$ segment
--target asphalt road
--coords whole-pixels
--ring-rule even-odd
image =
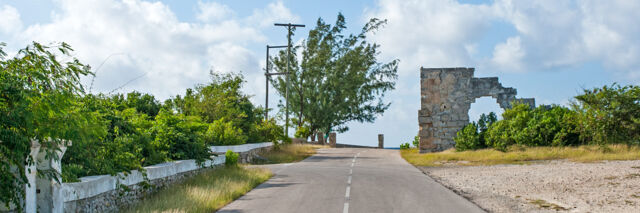
[[[227,213],[234,212],[286,213],[317,212],[345,212],[361,213],[384,212],[483,212],[479,207],[437,183],[401,158],[397,150],[368,149],[352,148],[341,148],[339,149],[322,149],[315,155],[297,163],[273,165],[268,166],[274,173],[274,177],[259,186],[240,198],[218,211]]]

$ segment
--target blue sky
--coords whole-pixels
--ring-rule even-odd
[[[400,59],[399,76],[396,90],[388,94],[386,100],[392,102],[391,108],[374,123],[351,123],[351,131],[337,135],[339,142],[364,145],[375,145],[379,132],[386,135],[386,145],[390,147],[411,140],[418,130],[417,113],[419,106],[419,67],[476,67],[476,77],[498,76],[504,86],[517,88],[519,97],[534,97],[538,104],[566,104],[583,89],[614,83],[637,85],[640,81],[640,27],[637,23],[640,18],[640,1],[603,1],[591,0],[579,1],[445,0],[399,1],[388,0],[310,1],[277,0],[267,1],[233,1],[177,0],[157,1],[135,0],[94,0],[90,1],[70,0],[0,0],[0,41],[8,44],[6,48],[10,54],[34,40],[45,43],[65,40],[76,49],[75,56],[85,63],[92,65],[97,72],[92,92],[108,92],[139,76],[143,76],[116,92],[128,92],[134,90],[151,93],[162,100],[184,92],[185,89],[206,81],[209,70],[220,72],[241,72],[247,77],[246,92],[253,95],[252,101],[259,106],[264,104],[264,46],[286,44],[285,28],[272,26],[273,22],[288,22],[306,24],[306,28],[299,29],[294,39],[297,43],[304,39],[319,17],[331,24],[339,11],[345,15],[349,29],[357,33],[367,20],[374,17],[388,19],[388,26],[368,38],[381,45],[380,61]],[[481,113],[501,110],[492,98],[482,98],[472,105],[470,115],[473,120]],[[99,70],[96,69],[105,59],[109,58]],[[269,106],[276,106],[276,99]],[[83,79],[87,84],[92,79]]]

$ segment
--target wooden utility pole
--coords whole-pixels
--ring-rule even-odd
[[[269,58],[269,49],[274,48],[284,48],[288,47],[286,45],[276,46],[271,46],[267,45],[266,48],[266,55],[265,74],[266,83],[265,108],[265,120],[268,120],[268,113],[269,109],[268,105],[269,95],[269,80],[271,75],[278,75],[287,74],[285,73],[269,73],[269,63],[270,65]]]
[[[287,27],[288,33],[287,37],[288,41],[287,46],[287,62],[286,73],[290,73],[290,65],[289,60],[290,62],[291,47],[292,43],[291,42],[291,37],[293,30],[297,27],[305,27],[305,25],[299,24],[294,24],[288,23],[286,24],[278,23],[273,24],[276,26],[283,26]],[[289,118],[289,102],[288,95],[289,79],[289,75],[286,75],[285,96],[286,103],[285,110],[285,134],[288,138]]]

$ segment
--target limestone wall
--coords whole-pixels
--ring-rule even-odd
[[[520,102],[535,106],[535,100],[531,98],[529,99],[520,99],[516,98],[517,90],[509,87],[503,87],[499,82],[497,77],[481,78],[474,78],[474,68],[421,68],[421,108],[418,112],[419,129],[420,143],[419,148],[422,153],[426,152],[441,151],[452,147],[456,144],[453,140],[457,132],[469,123],[469,118],[468,113],[471,103],[475,102],[476,98],[487,96],[493,97],[501,108],[510,108],[512,103],[516,102]]]
[[[186,177],[192,176],[205,170],[205,168],[212,168],[224,164],[225,158],[223,154],[205,162],[202,167],[196,164],[195,160],[184,160],[164,163],[151,166],[145,168],[148,181],[146,183],[142,173],[136,170],[132,171],[127,175],[120,173],[117,176],[105,175],[82,177],[80,182],[62,184],[62,189],[64,205],[64,212],[111,212],[116,211],[121,207],[130,205],[146,195],[172,184]]]
[[[250,161],[259,151],[272,148],[273,143],[269,142],[265,143],[260,143],[246,144],[234,146],[210,146],[211,152],[219,154],[199,165],[193,160],[183,160],[164,163],[146,167],[146,182],[143,173],[136,170],[130,171],[127,175],[120,173],[115,176],[107,175],[90,176],[80,178],[80,182],[61,184],[61,196],[53,198],[53,200],[60,200],[62,208],[52,209],[39,209],[45,212],[113,212],[124,206],[127,206],[136,202],[141,198],[150,193],[179,181],[185,178],[224,164],[225,160],[224,154],[227,150],[231,150],[240,154],[239,162],[245,163]]]

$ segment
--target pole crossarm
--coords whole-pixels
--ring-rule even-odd
[[[278,73],[266,73],[264,74],[268,76],[275,75],[283,75],[292,74],[289,72],[282,72]]]
[[[285,45],[271,46],[267,45],[267,48],[273,49],[274,48],[286,48],[289,46]]]
[[[275,23],[274,26],[279,26],[294,27],[305,27],[305,25],[301,24],[297,24],[285,23],[287,24],[283,23]]]

